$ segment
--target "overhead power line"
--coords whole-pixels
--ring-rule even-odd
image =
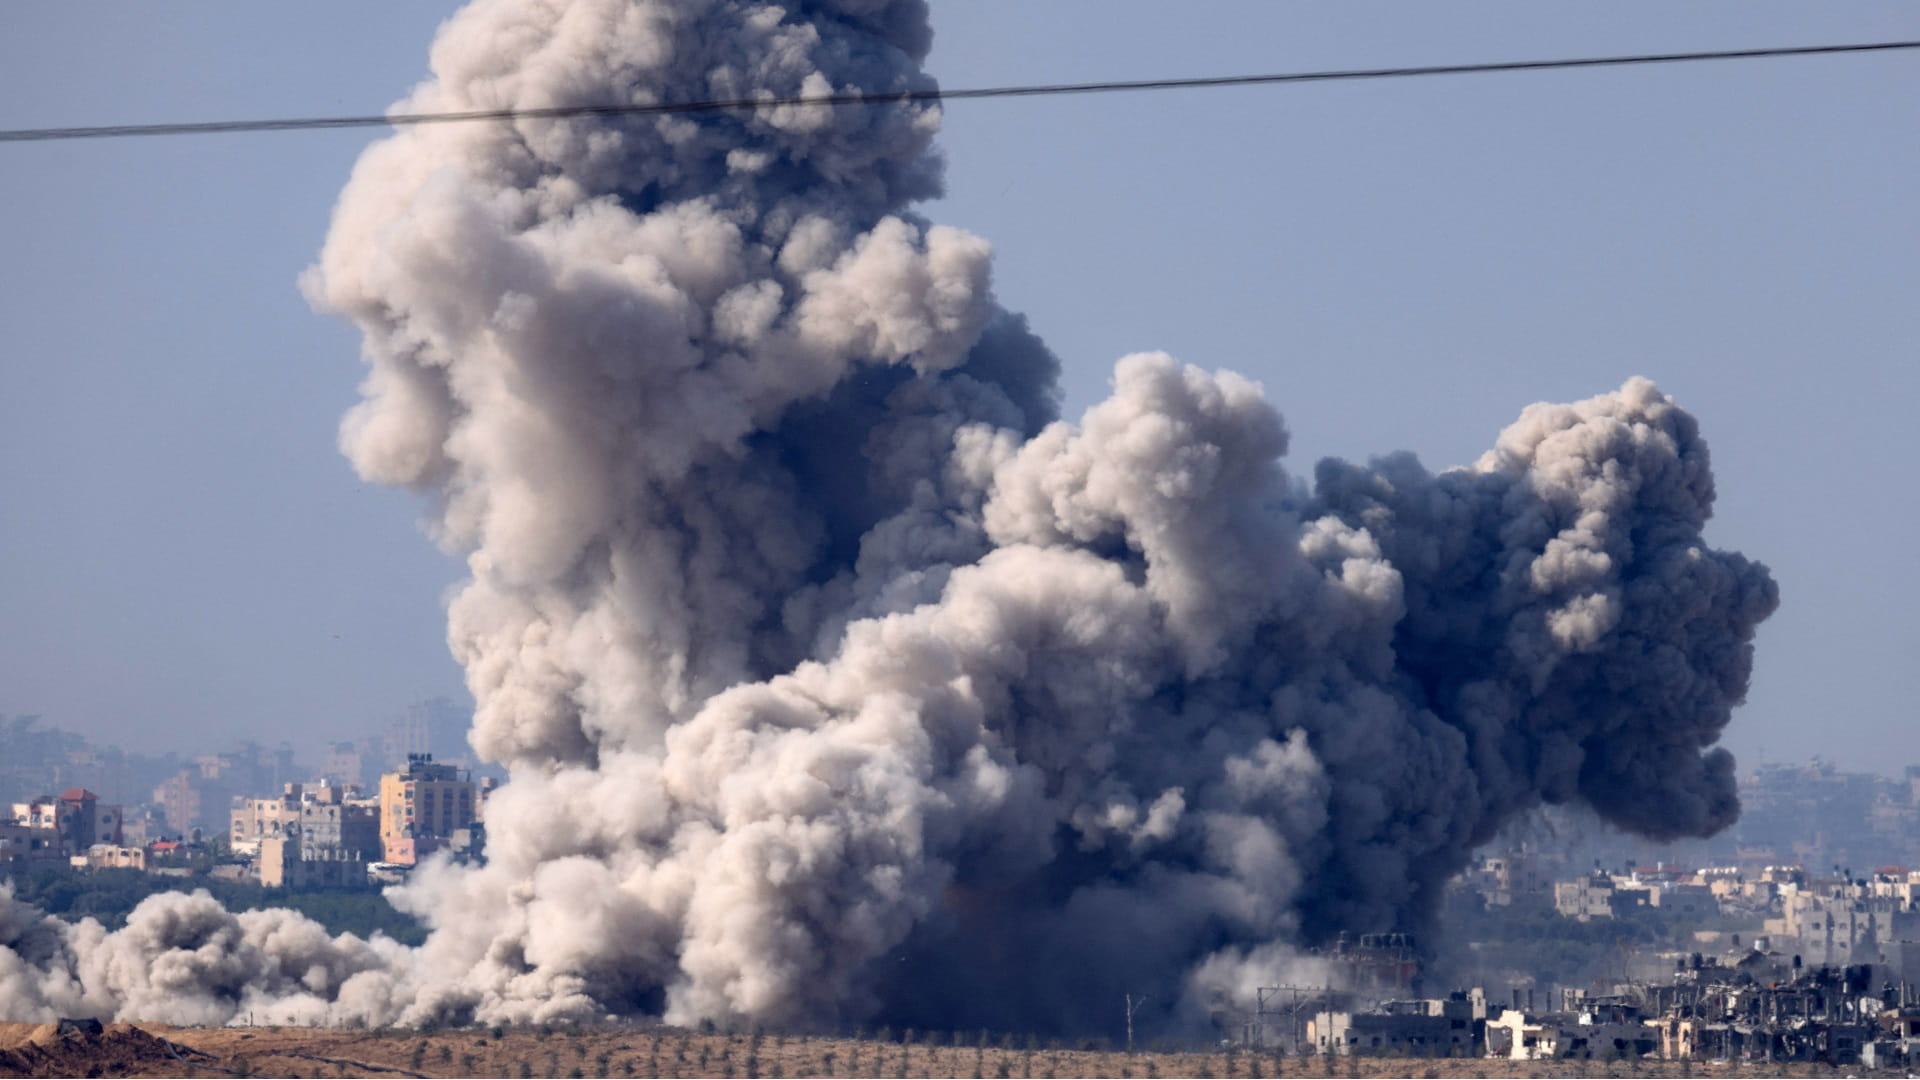
[[[1920,40],[1867,43],[1460,64],[1414,66],[1226,76],[1026,85],[965,89],[849,93],[811,96],[718,99],[668,103],[583,105],[368,115],[12,129],[0,129],[0,142],[17,142],[420,125],[438,123],[611,116],[670,115],[749,110],[785,106],[839,106],[925,103],[1007,97],[1031,97],[1111,92],[1166,90],[1628,66],[1920,49]]]

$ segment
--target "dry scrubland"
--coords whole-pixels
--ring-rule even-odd
[[[1304,1059],[1234,1053],[1145,1052],[1133,1054],[1019,1046],[936,1045],[920,1042],[702,1034],[662,1028],[464,1030],[427,1033],[263,1028],[185,1029],[154,1025],[110,1025],[103,1035],[60,1034],[50,1025],[0,1024],[0,1076],[155,1077],[246,1075],[281,1077],[824,1077],[1276,1077],[1319,1076],[1392,1077],[1542,1076],[1671,1077],[1762,1076],[1826,1077],[1872,1075],[1866,1071],[1804,1064],[1736,1069],[1699,1062],[1581,1062],[1512,1064],[1490,1060]]]

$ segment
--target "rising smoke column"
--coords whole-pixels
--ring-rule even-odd
[[[449,638],[478,704],[473,746],[512,774],[488,808],[489,865],[425,867],[398,898],[435,928],[419,951],[324,934],[295,916],[228,916],[202,897],[143,908],[124,935],[51,923],[0,894],[0,978],[16,1015],[72,1011],[217,1021],[223,1008],[306,1022],[507,1021],[637,1012],[738,1025],[827,1025],[872,1019],[927,1028],[1105,1031],[1122,991],[1188,1014],[1312,961],[1301,950],[1338,932],[1428,928],[1440,887],[1501,824],[1542,803],[1585,803],[1618,826],[1658,836],[1712,833],[1738,813],[1730,757],[1713,747],[1747,684],[1754,628],[1778,602],[1765,568],[1702,544],[1714,489],[1695,421],[1643,379],[1577,405],[1532,407],[1471,467],[1431,475],[1409,455],[1321,465],[1311,487],[1282,471],[1286,426],[1253,382],[1145,353],[1117,365],[1112,395],[1072,424],[1055,419],[1055,359],[991,294],[987,243],[911,210],[940,191],[931,106],[767,107],[749,112],[410,127],[366,151],[343,195],[309,294],[362,328],[370,371],[341,443],[361,476],[425,494],[434,538],[471,573],[450,603]],[[927,12],[919,0],[823,0],[777,6],[714,0],[480,0],[446,24],[408,112],[926,89]],[[101,973],[141,965],[179,973],[161,995]]]

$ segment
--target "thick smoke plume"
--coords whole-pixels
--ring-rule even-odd
[[[504,1021],[635,1011],[730,1024],[1108,1030],[1123,991],[1180,1011],[1270,980],[1336,932],[1427,928],[1442,885],[1503,822],[1543,803],[1583,802],[1620,827],[1657,836],[1711,833],[1738,813],[1730,756],[1713,747],[1747,686],[1754,628],[1777,604],[1765,568],[1702,543],[1714,490],[1694,420],[1643,379],[1578,404],[1530,407],[1473,466],[1432,475],[1408,455],[1321,465],[1310,487],[1281,470],[1288,432],[1255,383],[1147,353],[1119,362],[1111,396],[1073,423],[1055,419],[1055,358],[991,293],[987,243],[913,212],[941,189],[933,106],[893,105],[411,127],[366,151],[342,197],[309,294],[361,326],[370,371],[341,443],[363,477],[425,493],[437,542],[468,561],[448,630],[478,705],[472,744],[512,774],[488,810],[489,864],[424,868],[397,897],[435,928],[420,950],[327,935],[288,912],[228,915],[203,896],[149,900],[122,932],[52,922],[0,895],[0,1000],[16,1019],[66,1013],[216,1023],[245,1010],[263,1022]],[[409,112],[922,89],[930,32],[921,0],[480,0],[445,25]]]

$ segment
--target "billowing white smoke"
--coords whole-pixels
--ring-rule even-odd
[[[1543,802],[1583,801],[1620,826],[1655,835],[1711,833],[1738,813],[1729,756],[1712,747],[1748,683],[1753,628],[1777,603],[1765,568],[1701,543],[1713,495],[1706,449],[1690,417],[1643,379],[1575,406],[1534,406],[1471,468],[1430,475],[1409,456],[1322,465],[1311,489],[1282,473],[1286,428],[1254,383],[1142,354],[1119,363],[1112,396],[1071,425],[1052,417],[1054,358],[990,293],[986,243],[912,215],[939,187],[932,107],[892,106],[413,127],[366,151],[342,199],[310,294],[362,326],[371,371],[342,443],[362,476],[429,494],[437,539],[472,571],[450,608],[450,638],[478,703],[473,745],[513,774],[489,809],[489,865],[425,869],[399,898],[436,928],[419,951],[326,937],[292,915],[226,915],[202,897],[151,902],[120,935],[55,925],[0,899],[0,1001],[17,1017],[69,1011],[178,1020],[489,1021],[645,1010],[679,1021],[804,1025],[872,1018],[918,1027],[1108,1030],[1122,990],[1188,1003],[1270,981],[1335,932],[1426,928],[1441,884],[1506,820]],[[929,32],[920,0],[481,0],[446,25],[411,111],[922,89]]]
[[[262,1023],[271,1018],[297,1023],[376,1022],[393,1014],[393,979],[383,972],[409,963],[408,950],[383,937],[365,942],[346,934],[332,938],[316,923],[288,909],[228,913],[205,892],[156,894],[139,905],[122,929],[108,933],[92,918],[73,924],[42,916],[35,908],[15,901],[12,883],[0,882],[0,1018],[33,1021],[69,1016],[162,1020],[181,1024],[219,1025],[258,1009]]]

